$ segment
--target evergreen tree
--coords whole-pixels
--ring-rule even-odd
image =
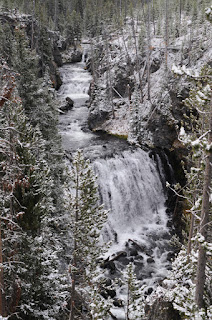
[[[14,43],[14,41],[10,25],[7,23],[3,24],[0,24],[0,45],[1,43],[0,51],[1,57],[10,65],[11,65],[12,59],[12,55]]]
[[[205,125],[203,129],[201,125],[201,131],[198,131],[196,139],[191,143],[195,150],[194,155],[198,157],[202,156],[200,163],[204,166],[203,173],[204,171],[203,181],[201,205],[201,213],[199,231],[203,238],[207,241],[209,228],[208,226],[210,213],[211,213],[210,206],[210,193],[212,173],[211,167],[212,159],[212,152],[211,148],[212,140],[212,104],[211,89],[210,76],[212,73],[210,67],[200,73],[201,81],[197,81],[197,87],[193,89],[187,102],[192,107],[196,106],[200,111],[200,108],[204,108],[204,112],[208,113],[209,120]],[[200,242],[198,254],[199,254],[197,272],[196,287],[196,291],[195,300],[199,308],[204,307],[204,295],[205,273],[206,262],[207,258],[205,249]],[[208,139],[205,139],[205,136],[208,136]],[[201,133],[205,132],[205,134]]]
[[[13,66],[19,74],[18,85],[18,89],[20,96],[23,101],[23,105],[26,113],[30,120],[34,121],[36,120],[33,114],[36,110],[37,104],[36,104],[39,93],[38,90],[38,82],[36,78],[36,75],[38,63],[37,56],[33,55],[29,47],[29,41],[27,41],[26,36],[24,32],[20,27],[16,27],[15,34],[15,46],[14,51]]]
[[[73,10],[71,14],[66,20],[66,31],[65,29],[67,39],[69,44],[73,46],[75,45],[75,46],[80,42],[82,34],[82,20],[80,14]]]
[[[125,308],[126,320],[132,320],[141,319],[144,314],[144,306],[143,301],[144,297],[143,288],[140,288],[140,286],[139,281],[138,281],[134,272],[134,268],[132,263],[129,263],[124,274],[124,280],[126,284],[127,290],[127,292],[125,304]]]
[[[51,40],[50,40],[47,28],[43,23],[41,20],[39,28],[39,34],[37,46],[37,51],[39,55],[41,72],[40,76],[44,77],[45,73],[46,70],[49,63],[52,59],[52,55]]]
[[[129,131],[129,135],[128,140],[133,143],[138,143],[138,140],[140,132],[140,111],[141,103],[140,90],[136,87],[133,94],[133,98],[131,102],[130,103],[130,114]]]
[[[78,151],[74,157],[73,166],[71,173],[71,193],[69,205],[69,209],[71,214],[71,227],[73,234],[73,257],[70,269],[72,285],[71,298],[71,308],[70,319],[74,319],[82,312],[81,309],[82,305],[86,306],[86,302],[93,303],[95,304],[95,301],[90,301],[94,291],[91,295],[89,287],[93,291],[97,286],[95,278],[97,270],[97,261],[100,257],[102,253],[102,249],[99,245],[100,232],[106,220],[107,214],[103,209],[103,206],[99,204],[98,194],[95,176],[88,160],[86,161],[83,156],[81,151]],[[82,297],[80,302],[79,298],[81,295]]]
[[[212,131],[211,86],[211,69],[208,65],[199,73],[184,69],[176,69],[176,73],[187,76],[190,80],[194,82],[194,86],[188,99],[186,99],[186,104],[193,109],[196,108],[198,112],[198,117],[195,121],[193,128],[192,134],[186,134],[183,127],[181,130],[181,140],[193,149],[192,167],[190,171],[187,175],[189,179],[195,187],[194,190],[190,190],[191,184],[189,187],[189,195],[194,198],[194,204],[189,212],[196,217],[196,222],[199,221],[197,237],[199,245],[197,250],[198,260],[195,278],[195,297],[192,298],[194,306],[193,314],[199,314],[200,319],[205,317],[207,320],[207,313],[211,312],[209,307],[211,300],[208,304],[207,284],[207,264],[210,265],[210,261],[207,257],[207,252],[209,237],[210,224],[209,224],[211,212],[210,201],[211,175],[212,151],[211,153]],[[192,218],[192,231],[194,222]],[[189,248],[189,253],[192,251]]]
[[[52,316],[55,320],[62,313],[64,304],[68,296],[67,285],[67,277],[59,273],[60,265],[59,258],[63,251],[57,240],[53,231],[56,224],[60,224],[60,219],[55,211],[57,206],[53,202],[52,194],[53,180],[45,156],[45,143],[38,128],[33,128],[25,115],[21,101],[17,94],[15,83],[15,74],[4,64],[1,74],[2,89],[0,103],[0,178],[1,182],[0,195],[1,222],[0,243],[0,260],[3,266],[0,271],[0,284],[2,289],[0,299],[0,315],[7,315],[12,319],[44,319],[49,320]]]
[[[19,282],[21,282],[18,270],[22,262],[27,269],[27,260],[24,259],[24,255],[21,251],[24,247],[23,243],[27,241],[28,238],[26,234],[28,230],[35,235],[40,226],[41,217],[44,212],[44,194],[45,184],[43,178],[45,179],[43,164],[37,154],[38,146],[34,147],[33,131],[27,123],[20,99],[15,94],[15,77],[10,73],[8,68],[5,67],[6,73],[3,81],[5,82],[5,88],[2,95],[6,97],[5,101],[1,100],[2,102],[1,113],[2,117],[1,130],[1,141],[3,149],[1,163],[1,176],[2,186],[1,193],[3,197],[1,217],[2,225],[2,246],[4,250],[3,262],[7,265],[4,269],[4,285],[3,283],[6,299],[4,302],[4,312],[7,314],[13,313],[19,304],[21,297],[20,291],[21,291]],[[29,251],[25,251],[25,254],[29,256]]]

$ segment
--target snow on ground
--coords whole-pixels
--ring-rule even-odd
[[[168,48],[168,70],[171,70],[173,65],[187,65],[190,58],[192,68],[194,64],[198,68],[211,59],[212,53],[212,48],[211,35],[209,31],[210,26],[209,22],[205,22],[202,26],[198,25],[195,29],[189,18],[182,14],[181,25],[181,35],[175,38],[170,38]],[[144,91],[144,103],[140,106],[141,120],[145,127],[147,121],[152,115],[152,104],[158,104],[167,93],[164,88],[166,81],[165,58],[165,42],[163,36],[154,35],[152,27],[151,40],[151,61],[159,60],[159,67],[157,71],[151,72],[150,76],[151,90],[150,88],[151,98],[150,104],[147,99],[147,83],[144,84],[143,93]],[[132,28],[128,20],[128,25],[124,28],[123,32],[119,32],[108,36],[110,60],[110,75],[113,79],[114,74],[113,67],[127,69],[127,61],[130,56],[131,63],[136,64],[136,53],[134,41],[132,34]],[[129,131],[130,111],[128,98],[124,97],[125,103],[122,103],[123,99],[115,98],[113,102],[115,111],[115,119],[111,117],[102,124],[96,127],[96,130],[104,130],[115,135],[130,136]],[[143,61],[141,65],[140,74],[144,74],[143,83],[146,76],[146,70],[144,70],[145,58],[139,54],[139,61]],[[100,77],[101,86],[106,85],[106,73]],[[139,26],[135,25],[137,42],[139,37]],[[138,74],[134,71],[132,78],[138,82]],[[103,67],[106,67],[108,61],[102,61]],[[108,104],[107,108],[112,108]]]

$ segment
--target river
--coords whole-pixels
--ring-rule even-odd
[[[164,177],[158,171],[158,166],[148,153],[139,148],[135,149],[131,148],[126,141],[100,133],[94,133],[89,130],[87,121],[89,109],[88,99],[89,101],[88,91],[92,77],[85,68],[85,62],[67,64],[60,68],[63,84],[58,93],[63,104],[66,97],[70,97],[74,102],[73,109],[61,115],[59,128],[62,138],[64,148],[69,158],[79,148],[84,150],[85,157],[91,159],[97,178],[101,200],[109,211],[108,220],[103,230],[102,237],[105,241],[111,240],[112,244],[106,255],[110,260],[117,256],[114,261],[117,270],[124,268],[130,261],[134,263],[137,276],[150,292],[156,283],[165,277],[171,263],[167,259],[170,237],[167,225],[168,219],[166,212],[166,194],[164,188]]]

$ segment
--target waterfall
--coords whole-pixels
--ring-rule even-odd
[[[167,227],[167,218],[165,205],[166,197],[161,180],[163,173],[162,167],[158,172],[156,163],[150,157],[148,153],[140,149],[132,150],[126,141],[111,136],[100,134],[99,135],[89,131],[87,124],[88,110],[86,103],[88,99],[88,90],[91,79],[91,76],[85,68],[85,62],[69,65],[65,65],[60,68],[63,84],[59,91],[58,95],[62,104],[68,96],[74,101],[74,108],[65,113],[61,114],[59,128],[66,153],[74,153],[78,148],[83,149],[85,157],[92,159],[93,166],[98,179],[99,193],[102,202],[109,211],[108,220],[102,233],[102,241],[111,241],[112,245],[106,254],[110,258],[116,256],[118,252],[125,251],[125,266],[129,261],[133,261],[136,266],[135,270],[138,278],[150,287],[156,282],[165,277],[169,263],[167,260],[167,255],[169,236],[169,231]],[[116,261],[117,268],[124,268],[123,262]],[[132,256],[131,251],[133,244],[136,248]]]
[[[141,278],[145,278],[145,283],[151,286],[156,280],[165,276],[169,264],[167,261],[167,247],[169,235],[169,231],[167,225],[167,217],[165,204],[166,198],[157,168],[155,162],[150,158],[148,153],[140,149],[133,151],[125,151],[121,154],[109,159],[99,159],[94,162],[94,169],[98,177],[98,183],[101,200],[109,211],[108,220],[103,232],[102,236],[105,241],[113,241],[109,252],[110,256],[114,255],[122,250],[126,250],[126,245],[129,245],[129,240],[139,244],[141,249],[139,255],[143,259],[142,266],[138,272]]]
[[[106,208],[111,210],[108,223],[114,232],[118,233],[118,241],[124,241],[133,235],[150,234],[155,232],[160,233],[167,232],[166,222],[167,218],[165,211],[165,197],[162,184],[154,162],[147,153],[140,149],[134,152],[128,151],[124,151],[121,155],[107,160],[99,159],[94,162],[94,167],[98,177],[98,182],[101,198]],[[112,237],[111,232],[107,231],[111,241]]]

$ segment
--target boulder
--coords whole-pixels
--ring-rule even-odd
[[[128,265],[130,261],[127,257],[121,256],[119,256],[116,260],[124,266]]]
[[[152,306],[148,306],[148,304],[145,308],[146,318],[148,320],[181,320],[181,318],[178,311],[174,309],[172,303],[170,302],[164,301],[160,299],[159,299],[155,301]]]
[[[134,248],[130,248],[130,251],[129,252],[130,256],[137,256],[138,255],[138,251]]]
[[[130,76],[129,72],[127,72],[126,68],[125,64],[124,66],[119,66],[119,68],[115,69],[114,86],[115,91],[113,93],[115,97],[121,97],[118,95],[121,95],[123,97],[127,97],[129,94],[129,90],[133,91],[132,90],[134,86],[134,83],[131,77]]]
[[[66,97],[66,105],[68,109],[72,109],[74,105],[74,102],[70,97]]]
[[[60,110],[65,112],[70,110],[72,109],[74,105],[74,101],[69,97],[66,97],[65,102],[66,100],[66,104],[60,107]]]
[[[116,307],[123,307],[123,301],[120,299],[115,298],[114,300],[113,298],[113,305]]]
[[[150,287],[145,291],[145,295],[149,295],[153,292],[153,288],[151,287]]]
[[[114,274],[116,270],[115,264],[114,262],[109,260],[110,259],[106,259],[101,265],[102,268],[105,269],[109,269],[111,274]]]
[[[88,121],[89,125],[89,128],[92,130],[104,123],[106,120],[110,118],[111,112],[112,111],[107,108],[102,106],[101,105],[99,109],[95,108],[90,108],[89,113]]]
[[[111,289],[104,289],[106,290],[101,290],[100,293],[103,298],[108,299],[110,296],[110,298],[114,298],[116,295],[116,291]]]
[[[82,51],[80,50],[75,50],[72,54],[71,58],[71,62],[73,63],[80,62],[82,59]]]
[[[151,63],[150,70],[151,73],[153,73],[159,70],[159,69],[161,65],[161,60],[159,58],[155,57],[155,59],[154,57]]]
[[[80,48],[76,49],[75,48],[71,48],[67,50],[63,53],[62,54],[62,58],[63,64],[69,63],[73,63],[80,62],[82,61],[82,57],[83,53],[81,49]]]
[[[143,272],[142,272],[144,265],[143,263],[138,261],[134,261],[135,269],[135,273],[138,279],[139,280],[143,280],[144,276]]]
[[[173,251],[169,251],[167,254],[167,260],[171,262],[174,258],[175,257],[175,253]]]
[[[112,284],[112,280],[108,278],[107,280],[106,278],[104,284],[107,288],[107,286],[111,286]]]
[[[151,257],[147,259],[147,263],[155,263],[155,260]]]
[[[152,108],[154,111],[148,123],[147,128],[151,133],[154,146],[157,147],[170,149],[172,146],[175,139],[177,138],[176,123],[174,119],[169,119],[161,112],[162,111],[154,106]]]

